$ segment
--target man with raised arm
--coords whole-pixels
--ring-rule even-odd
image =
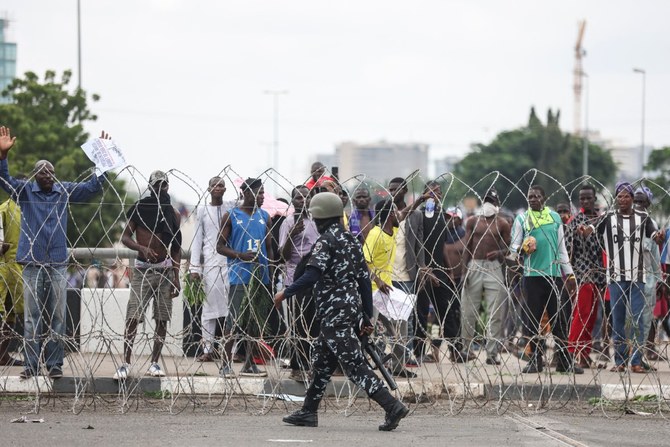
[[[33,171],[34,180],[20,180],[10,176],[7,161],[9,151],[14,145],[16,137],[11,137],[11,130],[2,125],[0,129],[0,185],[20,207],[22,215],[21,228],[16,257],[17,262],[23,266],[24,306],[25,368],[19,376],[24,379],[36,376],[40,372],[42,358],[51,379],[63,377],[64,338],[66,325],[66,273],[68,253],[67,228],[70,203],[86,201],[102,191],[102,178],[94,175],[85,182],[61,182],[57,180],[53,164],[45,159],[36,162]],[[100,138],[109,138],[104,130]]]

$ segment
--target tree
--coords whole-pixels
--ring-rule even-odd
[[[10,128],[17,140],[9,155],[10,171],[13,175],[22,174],[30,176],[35,162],[41,159],[47,159],[53,163],[58,179],[65,181],[80,181],[93,174],[92,164],[79,147],[90,138],[83,128],[85,121],[94,121],[98,118],[88,109],[86,92],[78,87],[71,92],[68,87],[73,73],[66,70],[58,80],[55,71],[47,71],[42,81],[35,73],[27,72],[24,77],[16,79],[0,94],[12,102],[0,105],[0,123]],[[122,217],[126,198],[124,183],[111,174],[98,203],[73,204],[69,207],[70,219],[68,226],[68,238],[72,246],[109,246],[117,240],[120,228],[114,224]],[[97,101],[100,96],[93,94],[90,100]]]
[[[654,207],[657,211],[656,214],[661,214],[666,213],[670,208],[670,146],[666,146],[652,151],[644,170],[652,173],[645,183],[653,192],[655,200],[658,204],[654,203]]]
[[[462,198],[475,195],[482,197],[490,186],[495,184],[504,206],[511,209],[526,207],[525,197],[528,187],[532,184],[538,184],[544,187],[550,203],[564,201],[575,195],[575,191],[582,182],[582,165],[583,139],[561,131],[559,126],[560,114],[548,111],[546,125],[541,122],[533,109],[531,109],[528,125],[522,128],[500,133],[489,145],[477,144],[469,154],[456,165],[453,175],[443,176],[447,182],[450,196]],[[590,181],[597,187],[611,183],[616,173],[616,166],[610,154],[597,145],[589,144],[589,165],[591,177]]]

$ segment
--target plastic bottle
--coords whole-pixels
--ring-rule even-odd
[[[426,218],[431,218],[434,216],[435,206],[435,199],[431,198],[428,198],[425,203],[424,214]]]
[[[282,273],[281,272],[278,276],[276,283],[276,292],[278,292],[284,289],[284,278]]]

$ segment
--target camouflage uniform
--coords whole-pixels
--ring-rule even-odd
[[[363,316],[361,298],[358,291],[358,280],[370,281],[361,246],[351,233],[345,231],[339,223],[330,226],[320,237],[315,244],[307,265],[321,270],[321,278],[314,288],[317,308],[317,318],[321,321],[320,333],[313,346],[312,355],[314,377],[305,397],[317,402],[321,400],[327,385],[339,361],[349,379],[371,396],[384,387],[383,383],[373,372],[365,361],[356,331]]]

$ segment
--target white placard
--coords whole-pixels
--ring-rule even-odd
[[[97,171],[100,173],[104,173],[110,170],[125,167],[127,163],[125,158],[119,147],[114,141],[109,139],[95,138],[85,143],[81,147],[89,158],[96,166]]]
[[[390,319],[399,320],[408,320],[413,311],[416,300],[416,295],[412,294],[408,294],[397,288],[391,290],[390,294],[385,294],[378,290],[373,296],[373,303],[380,313],[381,313]]]

